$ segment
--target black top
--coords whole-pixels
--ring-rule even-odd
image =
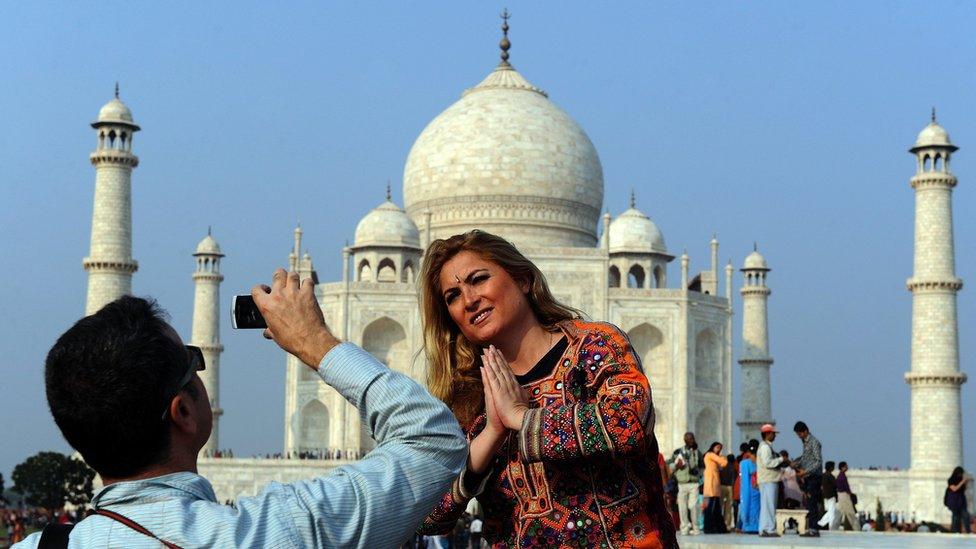
[[[533,368],[524,374],[515,376],[520,385],[525,385],[548,377],[554,370],[560,358],[568,346],[568,340],[564,335],[537,363]]]

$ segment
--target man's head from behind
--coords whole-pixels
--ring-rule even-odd
[[[191,364],[187,351],[173,329],[166,323],[163,312],[154,302],[125,295],[95,313],[80,320],[60,337],[47,356],[45,374],[47,400],[54,419],[66,439],[103,478],[119,479],[135,475],[169,459],[174,424],[185,419],[183,414],[200,416],[202,410],[209,411],[209,403],[198,403],[200,399],[207,400],[206,390],[195,374],[184,387],[178,387]],[[193,438],[206,442],[211,427],[210,420],[199,419]],[[178,418],[170,413],[170,408],[175,404]]]

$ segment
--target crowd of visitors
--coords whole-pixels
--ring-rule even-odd
[[[283,459],[314,460],[359,460],[368,452],[361,449],[348,448],[344,449],[329,447],[331,448],[320,448],[291,452],[282,452],[259,454],[253,454],[250,459],[275,459],[279,460]],[[235,458],[233,450],[227,449],[214,451],[206,450],[202,452],[202,457],[207,458]]]
[[[24,539],[28,533],[44,528],[48,524],[60,524],[75,523],[84,518],[84,510],[80,507],[70,510],[63,509],[55,510],[53,513],[41,508],[0,508],[0,546],[4,546],[3,541],[11,544],[16,543]]]
[[[948,531],[970,533],[975,522],[968,510],[966,496],[967,476],[961,467],[957,467],[947,481],[944,504],[952,514],[952,523],[949,529],[934,523],[916,521],[916,517],[902,512],[857,510],[858,501],[847,477],[848,462],[823,461],[821,444],[802,420],[792,428],[802,445],[800,456],[792,460],[787,450],[773,448],[779,433],[773,424],[761,426],[761,440],[753,439],[740,445],[738,454],[722,455],[723,443],[716,441],[711,443],[707,451],[701,452],[693,432],[684,434],[684,444],[665,458],[661,456],[666,503],[678,532],[685,535],[732,532],[778,538],[776,527],[776,509],[806,510],[806,531],[799,535],[806,537],[819,537],[821,529],[869,531],[881,528],[906,532]]]

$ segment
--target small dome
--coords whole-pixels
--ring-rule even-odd
[[[944,128],[934,121],[931,121],[918,135],[915,145],[916,148],[935,146],[952,146],[948,133]]]
[[[743,270],[770,270],[764,257],[757,251],[754,251],[745,258]]]
[[[649,217],[632,206],[616,218],[609,226],[609,252],[667,253],[666,245],[662,233]]]
[[[91,124],[92,127],[97,128],[104,125],[112,124],[129,126],[135,131],[140,130],[140,127],[134,123],[132,111],[116,96],[107,103],[100,109],[97,120]]]
[[[209,234],[201,240],[196,249],[195,255],[223,255],[217,241]]]
[[[403,209],[398,206],[388,199],[370,212],[359,222],[355,231],[355,247],[374,246],[420,248],[420,241],[419,230]]]

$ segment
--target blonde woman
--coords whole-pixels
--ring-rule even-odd
[[[657,444],[653,434],[653,408],[647,380],[625,334],[611,324],[581,321],[578,312],[554,299],[540,270],[505,239],[478,230],[431,243],[425,255],[420,290],[425,350],[429,364],[429,389],[452,409],[468,438],[471,451],[464,471],[420,528],[422,534],[449,532],[472,498],[477,498],[484,512],[483,538],[494,546],[676,547],[674,529],[663,503]]]

